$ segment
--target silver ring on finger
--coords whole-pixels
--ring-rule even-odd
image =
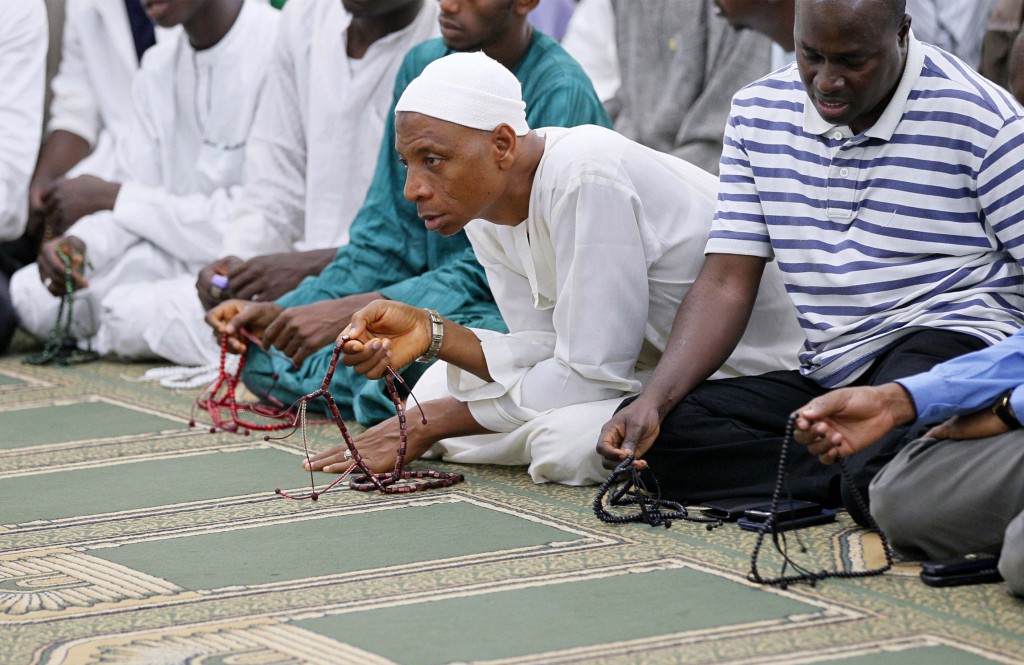
[[[253,302],[255,302],[259,300],[259,294],[253,294],[250,299]]]
[[[346,449],[343,454],[343,457],[345,461],[351,461],[353,457],[351,450]]]

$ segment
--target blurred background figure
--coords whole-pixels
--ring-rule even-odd
[[[982,43],[991,14],[997,0],[906,0],[906,12],[912,17],[912,30],[919,40],[934,45],[955,55],[974,68],[978,68],[981,61]]]
[[[1016,80],[1021,78],[1022,53],[1024,42],[1020,38],[1024,24],[1024,0],[998,0],[992,12],[982,46],[981,61],[979,72],[994,82],[1010,90],[1020,102],[1024,103],[1024,80]]]
[[[396,75],[407,52],[421,42],[439,36],[439,3],[422,0],[308,0],[286,4],[265,90],[260,100],[247,150],[244,185],[225,236],[222,256],[204,267],[185,293],[170,298],[163,316],[187,322],[187,334],[167,338],[168,344],[156,349],[161,356],[178,364],[197,365],[216,361],[219,350],[204,321],[205,311],[228,298],[272,301],[293,289],[305,276],[317,274],[349,240],[349,226],[361,207],[374,175],[392,99]],[[213,286],[214,274],[227,279],[228,287]]]
[[[632,140],[688,161],[717,175],[725,127],[733,93],[769,72],[771,43],[768,38],[752,30],[738,31],[716,16],[716,6],[713,0],[612,0],[615,22],[615,40],[621,84],[616,94],[607,104],[616,130]]]
[[[81,290],[81,307],[74,308],[73,333],[82,349],[91,343],[94,350],[127,358],[152,356],[153,337],[167,334],[167,327],[154,331],[148,327],[153,310],[162,306],[153,296],[164,291],[166,280],[196,273],[201,266],[216,257],[243,172],[245,145],[271,53],[279,13],[263,2],[244,0],[166,0],[146,4],[153,20],[166,27],[184,27],[147,54],[130,88],[128,129],[117,147],[117,175],[109,180],[90,174],[60,181],[45,194],[47,225],[55,236],[44,243],[35,264],[24,267],[11,277],[10,292],[22,328],[38,339],[45,339],[51,331],[65,293],[65,266],[59,254],[72,255],[74,290]],[[137,61],[142,45],[138,38],[122,42]],[[58,228],[73,223],[65,235]],[[67,27],[74,25],[69,12]]]
[[[621,82],[615,40],[615,16],[612,7],[612,0],[579,0],[578,5],[570,20],[562,40],[562,44],[566,51],[575,58],[590,78],[597,93],[602,102],[607,102],[613,97]]]
[[[534,27],[556,40],[562,40],[577,4],[576,0],[541,0],[535,10],[530,13],[528,20]]]
[[[724,19],[737,29],[750,29],[765,35],[773,41],[771,66],[772,72],[787,64],[795,61],[794,27],[795,7],[795,0],[715,0],[719,17]]]
[[[132,116],[131,82],[140,64],[143,53],[167,33],[157,30],[146,14],[140,0],[67,0],[64,9],[63,33],[59,68],[51,83],[52,95],[45,138],[30,186],[30,209],[37,224],[46,216],[52,235],[59,235],[80,218],[97,211],[97,203],[77,177],[86,174],[106,179],[119,177],[116,150],[130,128]],[[47,215],[47,203],[59,198],[65,202],[59,212],[51,206]]]

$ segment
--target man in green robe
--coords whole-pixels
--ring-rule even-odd
[[[262,337],[263,346],[249,345],[243,379],[258,396],[274,398],[288,404],[319,387],[327,371],[335,340],[349,322],[351,315],[373,300],[385,298],[445,312],[450,319],[465,326],[507,331],[491,295],[485,276],[464,232],[446,238],[429,232],[417,215],[415,206],[404,198],[405,173],[395,151],[394,105],[409,84],[430,63],[453,52],[481,50],[510,69],[522,85],[529,125],[537,127],[593,124],[610,127],[610,121],[585,72],[554,40],[532,29],[526,18],[539,0],[479,0],[473,3],[447,0],[440,5],[441,38],[425,42],[409,51],[399,72],[374,178],[365,201],[350,229],[350,241],[318,275],[304,279],[298,287],[273,303],[228,300],[209,312],[206,320],[218,331],[245,329]],[[393,416],[394,407],[381,382],[370,381],[339,365],[330,388],[344,414],[367,426]],[[401,373],[410,386],[421,375],[426,365],[413,365]]]

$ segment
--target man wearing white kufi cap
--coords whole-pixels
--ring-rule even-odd
[[[429,370],[417,386],[428,423],[410,422],[409,453],[413,459],[429,451],[451,462],[528,464],[534,481],[585,484],[599,482],[604,473],[594,447],[601,427],[624,397],[638,392],[664,346],[678,305],[699,272],[716,199],[717,179],[695,166],[640,145],[599,126],[529,130],[517,81],[505,68],[481,53],[452,55],[432,63],[408,87],[396,106],[397,150],[407,166],[406,197],[414,202],[427,227],[446,237],[465,228],[510,330],[507,334],[470,330],[425,309],[391,301],[377,301],[353,316],[344,363],[371,377],[379,377],[388,363],[400,368],[426,355],[448,361]],[[749,332],[719,373],[726,377],[795,366],[800,335],[777,273],[768,270]],[[394,418],[362,434],[355,443],[376,469],[391,468],[398,441],[398,424]],[[347,467],[340,447],[313,457],[313,469],[339,470]]]
[[[443,237],[428,230],[416,213],[416,206],[404,197],[405,169],[395,157],[395,105],[407,87],[431,63],[453,53],[482,51],[508,68],[521,85],[529,124],[539,127],[597,124],[611,127],[610,119],[582,68],[553,39],[531,28],[527,16],[539,0],[441,0],[438,5],[441,39],[429,40],[410,50],[398,71],[373,180],[365,199],[350,228],[350,240],[321,271],[318,266],[291,291],[272,303],[231,300],[208,312],[208,320],[215,328],[244,327],[262,338],[262,345],[250,344],[242,379],[251,390],[288,403],[320,387],[330,363],[335,340],[357,311],[380,297],[441,311],[460,324],[501,331],[507,329],[494,302],[483,267],[478,263],[465,232]],[[369,427],[393,415],[393,404],[379,381],[371,381],[345,367],[338,367],[330,386],[341,413]],[[424,373],[424,364],[402,369],[403,379],[411,386]],[[280,353],[267,353],[274,346]]]

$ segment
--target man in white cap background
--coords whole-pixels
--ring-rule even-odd
[[[476,53],[450,55],[431,64],[409,85],[396,106],[397,149],[407,169],[405,192],[429,230],[447,238],[465,229],[486,272],[509,334],[470,330],[429,310],[394,301],[377,301],[355,315],[348,333],[364,341],[347,344],[345,364],[370,377],[379,378],[388,362],[397,367],[437,356],[449,364],[433,366],[416,391],[423,403],[427,424],[411,418],[408,459],[416,458],[432,447],[448,461],[528,465],[535,482],[598,483],[604,473],[592,442],[623,396],[639,391],[645,370],[656,364],[679,303],[700,270],[717,188],[717,179],[689,163],[638,144],[602,127],[529,129],[517,79],[496,61]],[[800,333],[777,273],[768,272],[748,335],[722,368],[724,376],[795,366]],[[397,417],[362,433],[356,440],[364,456],[375,469],[391,468],[399,437]],[[347,466],[343,447],[313,457],[313,469],[342,470]],[[445,396],[445,373],[453,396]]]
[[[268,354],[255,345],[249,348],[243,381],[258,394],[270,394],[287,404],[319,387],[326,373],[334,341],[356,311],[381,297],[442,311],[459,324],[505,331],[484,274],[463,232],[444,237],[428,231],[403,193],[406,173],[395,157],[394,112],[388,117],[374,178],[366,199],[350,229],[350,241],[318,276],[305,279],[297,288],[273,303],[228,301],[209,313],[208,320],[229,321],[263,335],[263,350],[273,346],[282,353]],[[591,124],[610,126],[610,120],[582,69],[554,40],[532,29],[526,18],[539,0],[442,0],[439,5],[442,39],[427,41],[409,52],[396,78],[394,101],[428,64],[456,51],[482,51],[506,66],[521,83],[528,122],[537,127]],[[343,414],[369,426],[393,415],[393,405],[381,385],[340,367],[332,384],[332,392]],[[413,383],[422,372],[422,364],[403,371],[406,382]]]

